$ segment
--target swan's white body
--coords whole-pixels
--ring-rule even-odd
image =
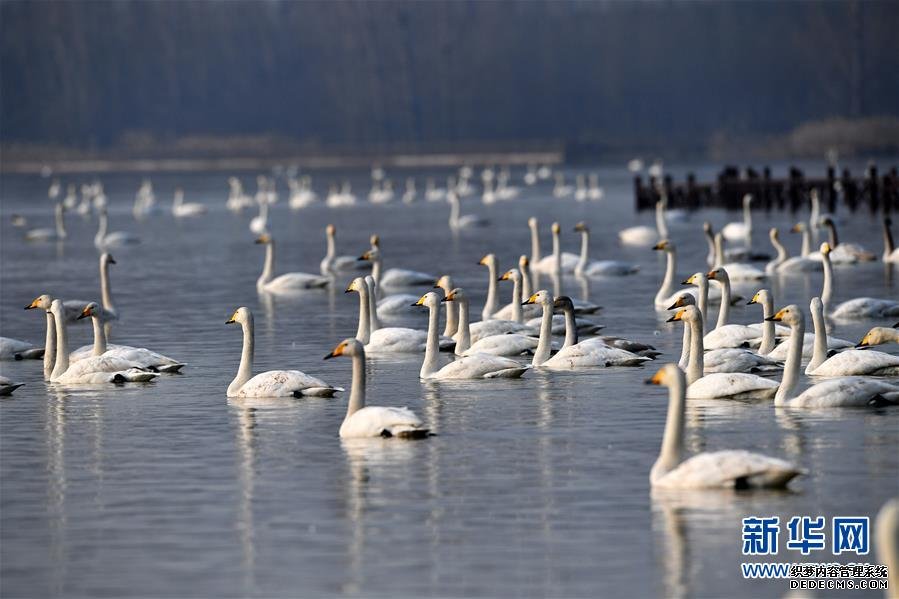
[[[557,222],[552,224],[553,246],[553,253],[545,257],[541,257],[538,227],[538,222],[536,218],[531,217],[528,221],[531,237],[531,248],[530,267],[534,272],[545,273],[570,273],[574,271],[580,259],[578,255],[568,252],[561,252],[559,235],[561,230]]]
[[[284,397],[315,396],[329,397],[341,389],[332,386],[317,378],[296,370],[274,370],[252,375],[255,343],[253,315],[248,308],[240,307],[225,324],[237,323],[241,324],[243,335],[243,345],[240,363],[237,374],[227,388],[227,397]]]
[[[585,223],[579,223],[575,228],[575,232],[580,232],[581,236],[581,252],[577,263],[574,270],[575,274],[590,277],[622,276],[634,274],[640,269],[636,266],[628,263],[612,260],[590,261],[588,257],[589,245],[589,229]]]
[[[55,228],[43,228],[33,229],[25,233],[25,239],[29,241],[58,241],[66,239],[67,235],[64,219],[64,212],[65,208],[62,203],[56,203],[54,208]]]
[[[8,361],[17,359],[17,355],[36,349],[34,344],[24,341],[7,337],[0,337],[0,360]]]
[[[95,247],[102,250],[104,249],[140,243],[140,239],[137,235],[127,232],[120,231],[116,232],[108,233],[108,217],[105,209],[100,211],[99,216],[99,227],[94,239]]]
[[[405,288],[425,285],[432,286],[437,277],[431,274],[413,270],[393,268],[383,271],[383,264],[377,236],[373,236],[373,247],[362,255],[362,259],[370,261],[372,265],[372,275],[379,291],[388,288]]]
[[[751,246],[752,224],[751,206],[752,198],[751,194],[747,194],[743,199],[743,222],[731,222],[725,225],[721,231],[721,235],[727,240],[731,242],[746,242],[747,247]]]
[[[183,200],[184,194],[182,190],[178,188],[175,192],[172,208],[172,214],[177,218],[182,218],[202,215],[206,213],[206,206],[200,203],[194,202],[185,203]]]
[[[708,274],[720,285],[721,293],[721,299],[716,327],[706,335],[703,340],[705,349],[736,348],[761,337],[763,332],[761,328],[747,325],[728,324],[730,310],[731,290],[729,271],[724,267],[720,267]]]
[[[794,465],[781,459],[741,450],[729,450],[701,453],[683,460],[684,445],[683,436],[686,401],[686,383],[684,373],[673,364],[668,364],[652,377],[651,383],[666,385],[669,390],[669,402],[665,429],[660,454],[650,472],[651,486],[659,488],[684,489],[752,488],[783,487],[793,478],[803,472]]]
[[[736,348],[725,348],[706,352],[704,356],[704,374],[719,373],[748,373],[767,370],[779,370],[783,365],[767,356],[763,356],[746,349]]]
[[[337,255],[336,246],[336,229],[334,225],[328,224],[326,228],[327,252],[320,264],[320,271],[323,276],[330,276],[344,271],[363,270],[370,268],[370,264],[363,260],[359,260],[358,257],[349,255]]]
[[[618,237],[621,243],[625,245],[649,247],[657,242],[668,238],[668,231],[666,215],[666,202],[663,198],[656,203],[655,214],[656,224],[655,228],[641,225],[627,228],[618,232]]]
[[[275,256],[274,241],[269,235],[265,234],[256,241],[265,245],[266,251],[263,271],[257,281],[257,291],[275,294],[289,294],[311,289],[325,288],[331,280],[327,277],[309,273],[294,272],[282,274],[277,277],[273,276]]]
[[[261,235],[267,232],[268,228],[268,209],[269,203],[265,201],[258,202],[259,211],[257,216],[253,217],[248,225],[251,232],[257,235]]]
[[[840,320],[848,320],[872,318],[891,318],[899,316],[899,301],[873,298],[867,297],[861,297],[846,301],[838,305],[831,313],[832,318]]]
[[[447,193],[447,200],[450,204],[450,209],[449,226],[451,230],[456,231],[478,227],[486,226],[488,221],[474,214],[461,215],[460,203],[458,197],[454,192]]]
[[[806,371],[808,375],[825,377],[848,376],[899,376],[899,357],[879,351],[850,349],[843,352],[838,353],[826,360],[816,368]]]

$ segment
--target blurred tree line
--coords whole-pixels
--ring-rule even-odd
[[[319,147],[376,147],[380,144],[410,144],[555,141],[612,147],[661,144],[676,147],[703,145],[714,135],[785,132],[805,120],[899,114],[899,2],[618,2],[596,1],[459,2],[121,1],[64,1],[32,2],[5,0],[0,5],[0,135],[4,142],[24,141],[104,148],[145,136],[155,140],[173,140],[190,136],[278,135]]]

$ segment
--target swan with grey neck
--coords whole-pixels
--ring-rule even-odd
[[[408,408],[373,406],[365,406],[366,394],[365,350],[360,342],[352,337],[343,341],[323,359],[329,359],[341,356],[352,357],[353,364],[351,390],[346,414],[339,430],[339,437],[346,438],[394,437],[410,439],[427,437],[430,433],[418,416]]]
[[[650,472],[650,482],[653,487],[683,489],[723,488],[734,489],[784,487],[802,471],[794,465],[784,460],[742,450],[727,450],[701,453],[684,460],[684,418],[686,407],[687,387],[684,374],[675,364],[666,364],[646,383],[666,386],[669,391],[669,405],[660,454]]]

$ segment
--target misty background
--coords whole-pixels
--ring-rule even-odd
[[[266,1],[1,2],[0,37],[0,133],[7,160],[32,153],[109,152],[155,155],[300,152],[304,153],[563,148],[569,155],[623,154],[648,150],[714,155],[734,150],[749,154],[823,152],[821,135],[848,143],[843,151],[896,151],[899,146],[899,2],[476,2],[298,2]]]

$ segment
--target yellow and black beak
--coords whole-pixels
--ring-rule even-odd
[[[651,378],[645,380],[644,383],[648,385],[661,385],[663,377],[663,370],[659,369]]]
[[[537,301],[537,294],[532,294],[526,301],[522,302],[522,306],[523,305],[535,304]]]
[[[712,270],[707,273],[707,278],[711,280],[716,280],[716,270]]]
[[[652,249],[657,251],[659,250],[663,250],[667,248],[668,244],[667,240],[663,240],[654,245]]]
[[[271,238],[268,234],[263,234],[256,238],[256,239],[254,243],[259,244],[266,244],[270,242]]]
[[[454,301],[455,297],[455,293],[451,291],[451,292],[441,299],[441,303],[442,302]]]
[[[117,264],[116,260],[110,255],[108,255],[108,263],[111,264]]]
[[[367,251],[360,255],[357,259],[357,261],[363,261],[370,260],[371,255],[371,251]]]
[[[694,276],[692,276],[687,279],[681,282],[683,283],[680,284],[685,285],[690,285],[694,284]]]
[[[323,359],[326,360],[337,357],[342,356],[346,346],[346,343],[342,342],[337,346],[329,354],[325,355]]]
[[[502,281],[509,280],[510,278],[511,271],[508,271],[498,278],[498,281]]]
[[[683,301],[681,297],[678,297],[672,305],[667,308],[667,310],[672,310],[683,307]]]
[[[235,311],[229,319],[225,321],[225,324],[233,324],[237,322],[236,318],[237,316],[237,311]]]
[[[668,322],[681,321],[686,311],[687,310],[679,310],[679,311],[665,321]]]
[[[480,259],[478,263],[480,265],[486,265],[489,257],[489,255],[486,255]]]
[[[39,302],[40,298],[35,298],[30,304],[24,307],[25,310],[35,309],[39,307]]]
[[[870,347],[869,338],[870,333],[867,333],[855,347],[857,348]]]
[[[792,227],[791,226],[790,232],[793,233],[798,233],[801,231],[800,226],[801,225],[797,224]]]
[[[77,318],[77,320],[80,320],[89,317],[93,316],[93,312],[92,308],[88,307],[85,307]]]
[[[425,302],[427,296],[423,295],[414,303],[410,305],[412,306],[423,306]]]
[[[782,309],[777,312],[777,313],[770,317],[763,320],[767,321],[778,322],[782,321],[786,309]]]
[[[758,303],[758,294],[756,294],[748,301],[746,305],[753,305]]]

